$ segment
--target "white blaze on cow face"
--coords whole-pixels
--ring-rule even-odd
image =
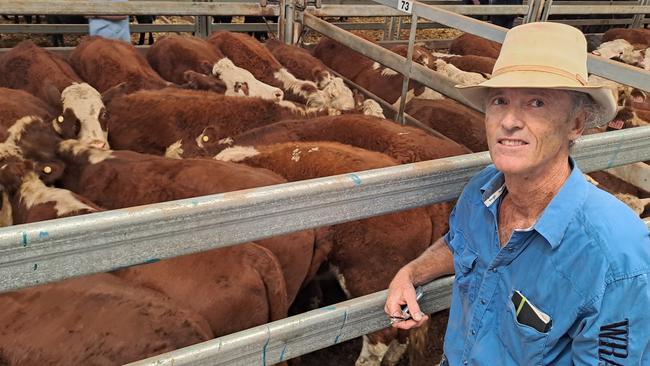
[[[226,84],[226,96],[241,96],[260,97],[264,99],[276,101],[281,101],[285,95],[281,89],[268,85],[256,79],[248,70],[238,67],[228,58],[223,58],[213,65],[212,74]]]
[[[379,103],[374,100],[370,99],[366,99],[363,103],[362,110],[364,115],[375,116],[375,117],[384,118],[383,109],[380,105]]]
[[[328,98],[320,91],[315,83],[311,81],[303,80],[298,79],[285,68],[281,68],[273,75],[275,79],[281,82],[284,89],[289,90],[293,93],[307,99],[306,105],[311,108],[320,109],[327,107]]]
[[[592,54],[603,57],[609,59],[621,56],[623,53],[633,51],[634,47],[627,41],[622,39],[617,39],[612,41],[602,43],[597,50],[592,51]]]
[[[20,194],[21,200],[25,205],[29,209],[37,205],[52,202],[56,203],[54,207],[58,217],[65,216],[71,213],[81,211],[96,211],[96,210],[77,199],[70,191],[63,189],[49,187],[44,184],[35,173],[31,172],[24,177],[23,182],[20,188]]]
[[[113,150],[106,150],[84,144],[80,141],[71,139],[63,141],[59,144],[59,151],[66,153],[72,154],[74,156],[78,156],[84,153],[88,153],[88,161],[92,164],[96,164],[105,161],[105,160],[113,158]]]
[[[353,93],[350,89],[344,82],[342,78],[338,77],[334,77],[321,91],[329,98],[328,105],[330,107],[339,110],[350,110],[355,108],[355,102]]]
[[[215,160],[230,162],[240,162],[246,159],[260,154],[258,150],[252,147],[242,146],[234,146],[223,150],[214,157]]]
[[[107,139],[108,133],[102,126],[101,120],[105,121],[105,107],[100,93],[87,83],[74,83],[63,90],[61,94],[62,99],[63,111],[70,109],[80,122],[80,128],[78,138],[81,142],[100,148],[108,149],[109,145]],[[56,120],[52,122],[56,126],[58,121]]]
[[[434,60],[435,71],[452,79],[456,83],[462,85],[476,85],[487,80],[482,74],[471,72],[467,72],[459,69],[455,66],[453,64],[449,64],[444,61],[440,59]]]

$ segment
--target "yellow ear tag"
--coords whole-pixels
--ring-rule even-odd
[[[206,135],[202,136],[202,141],[204,142],[208,142],[209,140],[209,136],[204,136]]]
[[[64,117],[62,116],[58,116],[57,121],[59,123],[63,123],[64,121]]]
[[[50,166],[46,166],[43,168],[43,172],[46,174],[51,174],[52,172],[52,168]]]

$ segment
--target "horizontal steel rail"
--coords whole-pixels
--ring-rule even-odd
[[[400,16],[408,15],[403,12],[397,10],[392,7],[387,7],[379,5],[369,5],[361,7],[357,7],[348,5],[324,5],[320,8],[308,7],[308,12],[316,16],[340,16],[363,17]],[[439,8],[465,15],[497,15],[504,14],[525,15],[529,7],[522,5],[438,5]]]
[[[62,1],[24,0],[20,1],[3,1],[0,7],[0,12],[5,15],[27,15],[31,14],[52,15],[149,15],[197,15],[205,16],[216,15],[259,15],[268,16],[279,15],[279,7],[272,5],[262,7],[257,3],[207,2],[198,2],[177,0],[173,1],[140,1],[118,2]]]
[[[281,234],[354,220],[449,200],[458,196],[468,179],[489,163],[489,154],[480,153],[298,182],[117,210],[10,227],[0,228],[0,292],[81,275],[108,271],[124,267],[246,242]],[[650,126],[587,136],[577,142],[574,155],[582,169],[588,172],[650,159]]]
[[[247,366],[252,365],[270,365],[327,347],[390,326],[388,318],[383,311],[387,290],[340,303],[277,321],[174,351],[129,364],[131,366],[225,365]],[[424,312],[433,313],[450,307],[452,277],[446,277],[424,285],[424,295],[419,302]]]
[[[595,14],[618,15],[628,14],[630,15],[643,14],[650,14],[650,6],[640,5],[594,5],[588,7],[588,14]],[[585,5],[557,5],[553,4],[550,9],[549,15],[574,15],[585,14]]]

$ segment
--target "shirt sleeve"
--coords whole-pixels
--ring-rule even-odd
[[[572,345],[573,364],[578,365],[648,365],[650,361],[650,289],[648,282],[648,272],[632,277],[612,282],[605,289],[603,296],[592,305],[591,310],[582,320],[579,325],[579,331],[574,337]]]

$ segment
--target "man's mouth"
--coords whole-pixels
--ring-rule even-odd
[[[500,139],[499,138],[498,143],[503,145],[506,146],[520,146],[527,145],[528,143],[522,140],[516,139]]]

